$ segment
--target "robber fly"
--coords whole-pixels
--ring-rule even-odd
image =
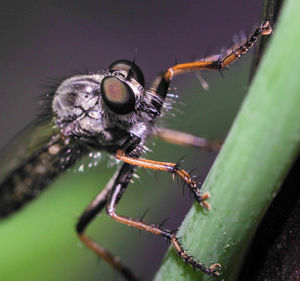
[[[170,241],[178,255],[189,265],[211,276],[218,277],[221,266],[217,263],[207,267],[202,263],[189,255],[177,239],[176,233],[138,220],[120,215],[116,213],[116,207],[127,187],[137,167],[168,172],[174,176],[179,178],[188,186],[197,202],[205,209],[210,209],[208,201],[209,193],[202,194],[197,183],[189,173],[179,167],[178,163],[160,162],[146,159],[141,157],[145,151],[145,141],[154,134],[168,141],[179,144],[187,144],[208,149],[214,149],[213,143],[187,134],[155,127],[155,122],[162,112],[171,81],[176,75],[192,71],[207,70],[222,70],[237,60],[251,48],[259,35],[268,35],[273,31],[268,21],[264,21],[254,32],[252,36],[245,42],[226,51],[221,55],[214,55],[202,60],[178,64],[168,68],[159,74],[149,89],[145,89],[145,80],[142,72],[134,61],[120,60],[113,63],[101,73],[74,76],[64,80],[47,96],[41,120],[33,123],[26,129],[26,134],[31,137],[24,138],[24,132],[12,142],[19,147],[11,151],[5,149],[2,161],[6,165],[0,170],[3,174],[0,179],[0,217],[4,218],[16,211],[38,195],[55,177],[70,167],[84,155],[92,151],[106,151],[123,163],[115,173],[107,185],[88,206],[80,217],[76,226],[79,239],[97,255],[114,267],[128,280],[132,281],[137,279],[130,269],[112,254],[85,234],[85,229],[98,213],[106,207],[106,212],[110,217],[119,222],[160,236]]]

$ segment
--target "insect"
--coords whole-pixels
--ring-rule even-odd
[[[223,54],[214,55],[201,60],[178,64],[170,67],[158,75],[150,88],[146,89],[143,73],[134,61],[120,60],[113,63],[101,73],[78,75],[65,79],[47,96],[44,109],[40,121],[32,124],[27,130],[32,132],[31,136],[26,144],[22,142],[12,158],[8,152],[5,157],[8,161],[2,172],[0,187],[0,217],[6,217],[19,209],[38,195],[49,183],[53,179],[75,163],[84,155],[92,151],[98,151],[105,150],[123,163],[116,172],[105,188],[96,196],[80,217],[76,226],[79,239],[97,255],[110,264],[128,280],[139,280],[127,266],[111,253],[85,234],[85,229],[101,210],[106,208],[106,212],[110,217],[119,222],[160,236],[170,241],[178,255],[188,264],[208,275],[218,277],[221,266],[217,263],[207,267],[195,258],[190,256],[177,239],[176,233],[138,220],[120,215],[116,211],[116,207],[127,187],[137,167],[168,172],[174,176],[179,178],[186,184],[193,194],[196,201],[205,209],[210,209],[208,201],[209,193],[202,194],[197,183],[189,173],[179,167],[178,163],[161,162],[141,158],[145,151],[145,144],[148,138],[155,134],[164,139],[178,144],[189,144],[206,148],[211,148],[212,143],[198,138],[190,139],[187,135],[171,130],[156,128],[155,124],[162,111],[171,81],[178,74],[206,69],[216,70],[220,71],[234,62],[251,48],[259,35],[268,35],[273,31],[268,21],[264,21],[247,41],[231,49],[226,50]],[[35,135],[38,131],[45,132],[45,138],[36,140]]]

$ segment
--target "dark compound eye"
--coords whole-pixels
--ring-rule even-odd
[[[118,114],[126,114],[134,111],[135,107],[135,96],[132,90],[128,85],[117,78],[113,76],[107,76],[102,80],[101,85],[101,91],[102,97],[106,105],[113,111]]]
[[[128,60],[118,60],[110,65],[109,68],[111,70],[124,70],[128,72],[130,71],[132,77],[144,87],[145,83],[144,76],[142,72],[138,66],[133,62]]]

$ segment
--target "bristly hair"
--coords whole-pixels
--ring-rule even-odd
[[[52,124],[53,115],[52,108],[52,104],[53,98],[57,89],[62,82],[67,79],[73,76],[78,75],[84,75],[89,73],[90,72],[86,69],[83,71],[73,71],[73,73],[68,75],[64,75],[59,77],[53,78],[47,78],[49,79],[43,81],[43,83],[42,87],[46,90],[44,94],[38,95],[39,110],[36,116],[37,124],[42,125],[48,123]]]

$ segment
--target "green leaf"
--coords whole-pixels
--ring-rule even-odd
[[[219,262],[222,266],[221,275],[219,279],[234,280],[238,271],[247,247],[261,219],[277,192],[299,150],[300,144],[300,83],[299,74],[300,58],[299,53],[300,37],[298,21],[300,10],[300,1],[286,0],[277,25],[274,30],[273,37],[255,78],[249,89],[249,93],[233,125],[225,143],[204,184],[203,189],[210,192],[212,197],[209,201],[213,207],[208,214],[195,204],[186,217],[177,235],[182,238],[183,247],[189,250],[189,253],[207,265]],[[195,271],[177,257],[175,251],[171,248],[166,257],[161,268],[156,276],[155,281],[198,280],[217,280],[214,278]]]

